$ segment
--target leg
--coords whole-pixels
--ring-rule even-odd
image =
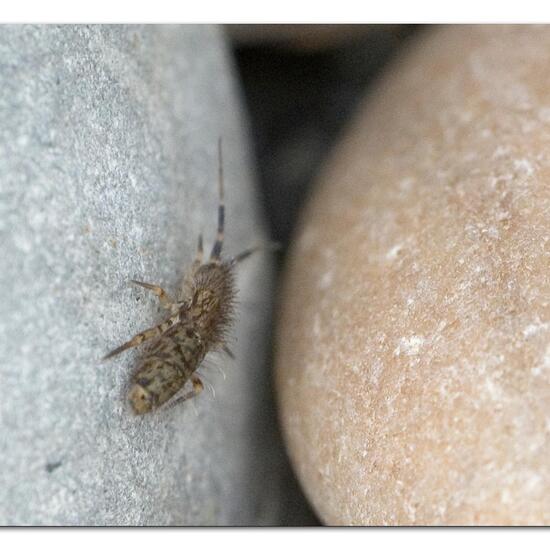
[[[234,361],[235,357],[232,351],[225,345],[222,348],[225,353],[232,359],[233,359]]]
[[[224,198],[223,175],[223,165],[222,152],[221,137],[218,142],[219,172],[219,195],[218,218],[218,226],[217,237],[212,249],[210,257],[211,260],[220,260],[224,237],[224,223],[225,211]]]
[[[196,256],[195,263],[199,265],[202,264],[204,251],[203,250],[203,238],[202,233],[200,233],[198,239],[197,252]]]
[[[121,353],[126,350],[137,346],[146,341],[156,337],[159,337],[176,324],[179,320],[179,314],[176,314],[157,326],[146,330],[134,336],[131,340],[120,346],[111,352],[104,356],[102,360],[106,360]]]
[[[181,396],[169,403],[168,408],[172,408],[180,403],[185,401],[200,394],[203,390],[204,386],[197,374],[192,374],[191,381],[193,386],[192,390]]]
[[[262,244],[250,248],[233,257],[229,262],[234,265],[239,263],[247,258],[254,253],[261,250],[277,250],[282,246],[278,243],[274,242]]]
[[[172,304],[172,300],[164,290],[159,286],[135,280],[131,280],[132,283],[150,290],[158,297],[163,308],[170,309]]]

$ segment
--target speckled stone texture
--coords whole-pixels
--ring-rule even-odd
[[[0,524],[68,525],[269,524],[278,523],[278,471],[272,467],[273,440],[265,407],[268,376],[265,353],[270,290],[269,254],[257,254],[239,268],[239,316],[231,338],[235,362],[221,355],[207,359],[203,377],[215,387],[215,399],[207,388],[200,397],[175,408],[139,418],[132,416],[124,392],[140,351],[133,350],[106,364],[99,363],[103,354],[163,318],[155,298],[146,291],[129,285],[129,278],[158,283],[173,292],[194,255],[198,233],[204,231],[207,245],[215,238],[217,198],[217,138],[224,136],[227,216],[226,253],[233,254],[263,238],[252,187],[241,111],[229,57],[219,29],[203,26],[165,27],[147,26],[5,26],[0,28],[0,297]]]
[[[550,57],[550,27],[456,27],[432,30],[402,59],[392,66],[364,106],[322,175],[321,184],[305,215],[288,262],[278,329],[277,380],[281,418],[291,457],[303,487],[322,520],[329,524],[422,524],[435,525],[550,524]]]

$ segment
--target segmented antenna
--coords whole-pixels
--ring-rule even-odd
[[[224,177],[223,170],[222,143],[221,136],[218,141],[219,178],[219,195],[218,218],[218,224],[217,237],[212,249],[210,257],[211,260],[216,260],[220,258],[223,244],[224,236],[225,205],[224,202],[224,186],[223,181]]]

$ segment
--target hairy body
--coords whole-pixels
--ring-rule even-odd
[[[143,414],[151,411],[170,400],[191,380],[192,389],[176,399],[174,403],[188,399],[201,392],[204,386],[196,372],[208,351],[223,350],[231,356],[226,344],[226,336],[233,319],[236,290],[234,280],[234,270],[236,265],[258,248],[250,249],[228,260],[221,259],[224,234],[223,174],[220,142],[219,147],[219,181],[218,234],[208,261],[203,264],[203,251],[202,236],[199,236],[197,256],[185,278],[177,300],[173,300],[160,286],[136,281],[131,282],[150,290],[157,295],[163,307],[169,310],[171,314],[164,322],[135,336],[129,341],[106,355],[105,360],[151,339],[151,345],[133,376],[129,396],[130,404],[136,414]]]
[[[233,316],[233,308],[235,293],[232,268],[231,263],[211,262],[197,268],[190,278],[191,286],[188,300],[174,304],[173,309],[177,309],[176,313],[166,321],[166,330],[150,348],[132,378],[133,383],[128,396],[133,409],[138,414],[142,414],[162,405],[175,396],[190,379],[193,387],[190,393],[180,397],[181,401],[202,391],[202,383],[195,372],[209,351],[223,350],[225,343],[226,334]]]

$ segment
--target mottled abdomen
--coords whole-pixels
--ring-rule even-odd
[[[143,414],[151,411],[166,402],[182,389],[191,376],[198,367],[206,352],[205,345],[197,335],[182,327],[171,334],[163,336],[151,349],[133,376],[133,384],[129,393],[129,400],[133,409],[136,414]]]

